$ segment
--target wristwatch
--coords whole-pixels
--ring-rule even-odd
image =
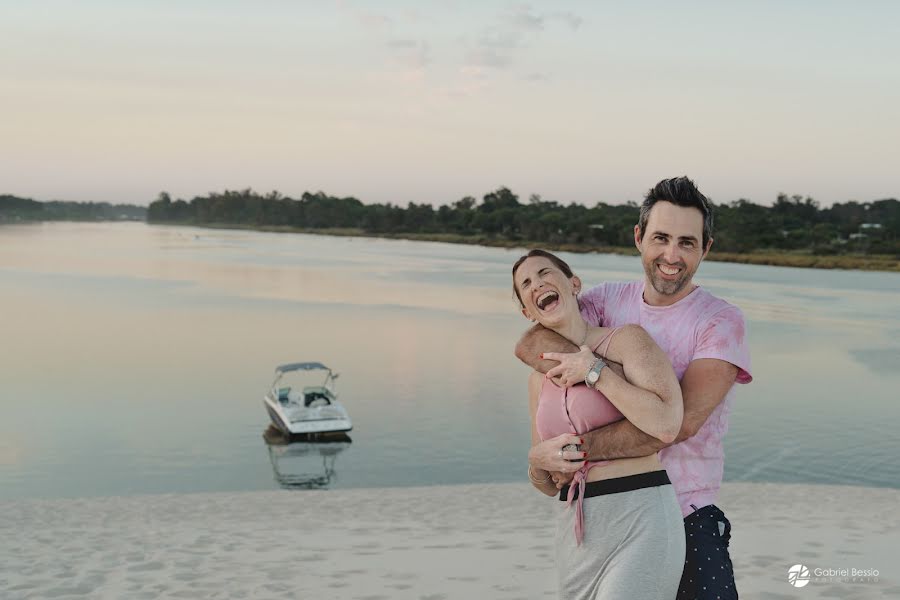
[[[598,358],[594,363],[586,375],[584,380],[586,385],[591,388],[594,388],[600,377],[602,369],[608,365],[603,359]]]

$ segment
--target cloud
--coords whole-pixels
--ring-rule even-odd
[[[509,22],[512,26],[530,31],[543,31],[545,23],[545,17],[538,15],[532,14],[530,6],[526,5],[518,5],[512,10],[511,14],[507,17]]]
[[[415,9],[406,8],[402,12],[403,17],[408,21],[414,23],[418,23],[423,20],[423,16],[421,12]]]
[[[499,69],[504,69],[513,65],[513,53],[502,49],[484,46],[479,46],[467,52],[464,66],[469,67],[485,67]]]
[[[366,11],[358,8],[345,0],[335,0],[335,4],[339,11],[349,14],[355,20],[365,28],[378,31],[389,29],[392,24],[392,19],[385,15]]]
[[[391,52],[394,61],[405,67],[413,69],[424,69],[431,62],[430,49],[430,45],[423,40],[403,39],[395,39],[387,42],[387,46]]]
[[[583,21],[579,16],[571,12],[535,13],[527,3],[514,6],[499,17],[496,23],[482,30],[465,54],[465,65],[498,69],[507,69],[514,66],[518,54],[541,35],[551,23],[562,23],[574,31],[580,27]]]
[[[523,80],[536,83],[549,81],[549,77],[546,73],[536,72],[523,76]]]
[[[570,27],[573,31],[579,29],[584,22],[582,18],[574,13],[570,12],[558,12],[556,13],[551,13],[547,18],[561,21]]]
[[[487,89],[489,85],[484,68],[477,66],[463,66],[458,69],[455,81],[450,85],[444,86],[438,89],[438,93],[454,98],[469,98],[477,95]]]
[[[575,13],[569,11],[559,12],[561,11],[541,14],[533,12],[531,6],[526,4],[519,4],[512,7],[505,17],[506,22],[513,27],[523,30],[533,32],[539,32],[544,30],[548,23],[559,22],[569,26],[572,30],[576,30],[583,24],[583,19]]]
[[[358,21],[366,27],[372,29],[376,29],[380,30],[389,28],[392,22],[390,18],[385,15],[359,11],[355,11],[355,15]]]
[[[493,26],[485,29],[479,34],[474,43],[466,52],[464,66],[481,67],[503,69],[513,66],[515,51],[524,45],[524,35],[520,32],[512,29]]]

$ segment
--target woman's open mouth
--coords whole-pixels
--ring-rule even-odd
[[[556,307],[559,301],[559,294],[554,291],[548,291],[537,298],[536,305],[540,310],[545,311],[551,310]]]

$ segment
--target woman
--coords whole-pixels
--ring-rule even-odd
[[[513,268],[513,287],[525,316],[554,331],[581,347],[591,366],[585,366],[586,383],[562,388],[553,381],[554,368],[546,376],[535,371],[529,377],[529,399],[532,427],[532,445],[565,433],[581,434],[625,417],[645,432],[668,443],[674,440],[681,426],[683,411],[680,387],[667,356],[641,327],[631,325],[619,328],[591,327],[581,316],[577,297],[582,284],[564,261],[544,250],[532,250],[516,262]],[[558,523],[556,546],[560,596],[567,599],[638,598],[648,600],[676,597],[684,563],[685,543],[682,516],[673,488],[656,454],[603,462],[584,462],[568,488],[564,487],[559,499],[568,501]],[[529,477],[536,488],[551,497],[558,490],[549,472],[529,467]],[[605,359],[622,365],[624,378],[589,353],[590,349]]]

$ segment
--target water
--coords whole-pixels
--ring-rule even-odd
[[[0,499],[307,487],[371,487],[525,480],[526,452],[530,442],[526,392],[527,369],[512,357],[512,346],[527,324],[512,301],[509,270],[520,251],[429,243],[122,224],[52,224],[0,226]],[[900,480],[897,388],[900,381],[900,274],[808,270],[706,262],[696,280],[713,292],[739,305],[747,315],[756,381],[739,389],[726,442],[726,480],[829,483],[897,487]],[[355,422],[350,444],[268,446],[262,435],[269,421],[261,401],[277,363],[318,360],[341,372],[337,390]],[[587,283],[636,278],[641,271],[637,258],[599,255],[563,255]]]

